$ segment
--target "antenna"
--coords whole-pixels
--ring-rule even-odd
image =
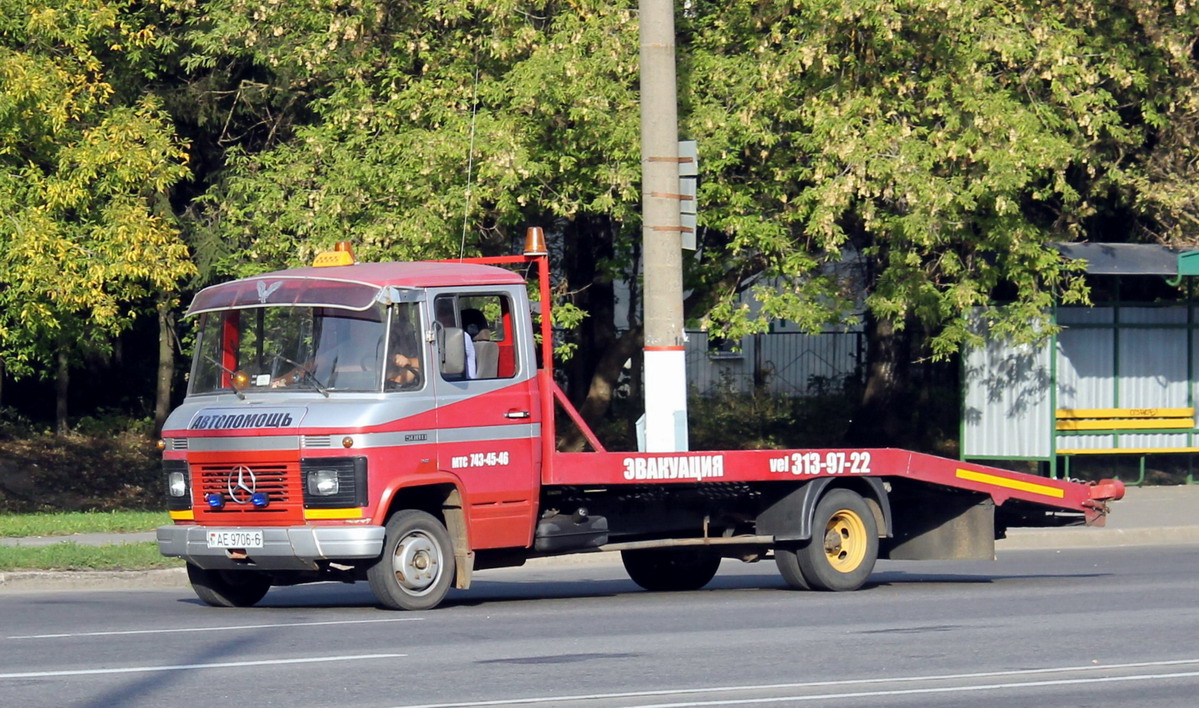
[[[471,201],[471,186],[473,170],[473,156],[475,144],[475,140],[477,109],[477,92],[479,77],[479,69],[476,55],[476,68],[472,93],[472,109],[470,129],[470,144],[468,152],[468,171],[465,189],[465,197],[464,214],[459,256],[460,260],[464,257],[465,244]]]

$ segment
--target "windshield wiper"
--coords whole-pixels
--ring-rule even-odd
[[[330,395],[327,387],[318,379],[314,373],[305,370],[304,374],[304,378],[311,382],[314,388],[325,397],[328,398]]]
[[[295,373],[300,376],[299,382],[307,381],[311,382],[314,388],[326,398],[330,396],[328,389],[308,368],[307,366],[299,363],[281,354],[275,353],[274,357],[283,361],[296,367]]]
[[[206,358],[230,376],[230,385],[221,388],[223,390],[227,389],[233,391],[239,399],[245,400],[245,394],[233,384],[241,377],[247,377],[245,373],[232,370],[225,366],[213,356],[209,355],[205,355]]]

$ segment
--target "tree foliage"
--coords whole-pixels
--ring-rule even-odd
[[[179,238],[163,195],[187,174],[186,154],[158,100],[142,85],[155,74],[151,57],[171,43],[149,23],[141,2],[2,0],[0,6],[0,206],[0,353],[10,373],[20,375],[42,370],[65,347],[72,353],[103,346],[136,315],[135,303],[153,293],[177,290],[180,279],[192,271],[187,248]]]
[[[690,266],[699,317],[730,336],[760,330],[777,317],[817,328],[861,306],[901,327],[911,319],[933,328],[932,354],[947,357],[970,338],[962,313],[988,305],[1000,285],[1012,294],[1009,307],[989,310],[994,331],[1020,337],[1055,298],[1076,301],[1085,296],[1080,277],[1047,244],[1088,237],[1096,217],[1112,204],[1139,214],[1145,230],[1176,234],[1193,215],[1190,132],[1194,113],[1193,11],[1188,3],[1118,2],[1067,3],[916,0],[871,4],[849,0],[696,2],[679,14],[683,134],[701,143],[703,248]],[[270,94],[293,95],[307,107],[284,130],[290,137],[260,152],[234,150],[226,181],[211,195],[214,224],[242,270],[302,259],[312,250],[351,231],[369,255],[412,257],[510,248],[510,232],[531,221],[560,226],[593,216],[619,224],[617,241],[637,239],[636,15],[632,3],[560,2],[529,10],[519,2],[272,3],[229,0],[207,4],[208,25],[194,36],[198,66],[217,66],[231,56],[269,73]],[[748,309],[736,295],[752,287],[762,308]],[[847,261],[862,264],[855,280],[831,265]],[[865,276],[866,292],[851,290]]]
[[[571,279],[559,294],[590,313],[580,332],[575,397],[615,336],[614,277],[636,284],[639,237],[638,32],[636,2],[479,0],[166,0],[146,4],[116,0],[0,0],[0,152],[3,235],[35,233],[45,257],[24,263],[22,252],[0,244],[6,344],[35,322],[98,321],[110,332],[128,315],[128,298],[177,282],[190,268],[161,199],[184,175],[182,148],[168,121],[191,139],[197,173],[193,190],[170,206],[185,221],[192,262],[208,280],[307,262],[314,251],[349,236],[365,259],[418,258],[510,252],[529,223],[563,236],[561,265]],[[923,337],[904,356],[945,358],[972,341],[965,315],[982,309],[995,333],[1021,339],[1047,330],[1037,324],[1052,301],[1081,302],[1087,294],[1077,268],[1061,260],[1051,242],[1085,239],[1193,243],[1199,215],[1199,112],[1198,11],[1193,0],[892,0],[688,0],[677,8],[681,134],[700,143],[700,249],[686,259],[689,317],[730,338],[764,329],[780,318],[814,329],[860,316],[887,332]],[[72,273],[68,286],[44,288],[49,273]]]
[[[872,314],[901,326],[914,319],[932,328],[931,354],[946,357],[970,339],[962,314],[989,305],[998,286],[1009,287],[1011,305],[989,310],[995,332],[1025,338],[1054,300],[1076,301],[1085,296],[1081,281],[1048,244],[1086,237],[1097,203],[1138,168],[1131,156],[1149,137],[1136,111],[1154,103],[1149,52],[1122,30],[1131,29],[1127,10],[1118,4],[917,0],[880,4],[825,0],[800,3],[739,3],[690,24],[696,51],[689,55],[688,131],[700,140],[702,159],[732,179],[706,179],[701,199],[716,237],[713,264],[719,276],[731,257],[745,263],[746,275],[770,275],[755,290],[765,315],[818,325],[840,303],[858,300],[827,266],[847,259],[859,262],[866,289],[860,300]],[[719,301],[712,315],[735,334],[762,327],[727,296]]]
[[[203,54],[196,66],[221,66],[230,61],[249,62],[269,75],[266,95],[289,94],[304,102],[275,134],[290,136],[263,150],[231,149],[226,178],[209,196],[208,227],[218,232],[230,259],[220,270],[233,273],[307,259],[313,250],[352,233],[364,256],[406,258],[508,250],[527,224],[571,219],[584,212],[633,219],[638,175],[635,89],[636,22],[629,10],[600,3],[561,3],[530,13],[521,2],[349,2],[260,4],[230,0],[208,4],[210,23],[190,38]]]

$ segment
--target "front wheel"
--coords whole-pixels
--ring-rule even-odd
[[[387,523],[382,557],[366,571],[369,585],[377,600],[387,608],[401,610],[425,610],[435,608],[447,595],[455,574],[455,564],[451,541],[445,526],[435,517],[425,512],[416,510],[403,510],[392,516]]]
[[[879,540],[875,518],[865,500],[854,492],[844,489],[835,489],[828,492],[818,503],[813,514],[811,539],[799,546],[776,548],[775,553],[777,566],[787,583],[795,588],[834,591],[847,591],[859,589],[870,575],[878,557]]]
[[[686,591],[700,589],[713,579],[722,560],[720,556],[708,550],[690,548],[629,549],[621,552],[622,561],[631,579],[642,588],[652,591]]]
[[[216,607],[246,607],[253,606],[263,598],[271,586],[270,577],[260,571],[244,570],[215,570],[203,569],[188,562],[186,569],[188,577],[194,591],[199,598],[208,605]]]

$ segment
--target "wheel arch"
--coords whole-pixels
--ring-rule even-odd
[[[892,515],[888,492],[882,480],[872,477],[841,478],[837,477],[821,477],[773,495],[757,517],[757,534],[775,536],[778,541],[805,541],[811,538],[813,518],[816,506],[824,495],[834,489],[848,489],[862,497],[873,514],[880,537],[890,538],[893,532]]]
[[[413,509],[426,512],[437,518],[445,525],[450,537],[456,562],[455,588],[468,589],[471,583],[474,555],[470,545],[469,528],[465,507],[465,496],[456,480],[448,479],[432,483],[406,486],[391,489],[380,505],[385,511],[381,520],[384,525],[395,513],[405,509]]]

